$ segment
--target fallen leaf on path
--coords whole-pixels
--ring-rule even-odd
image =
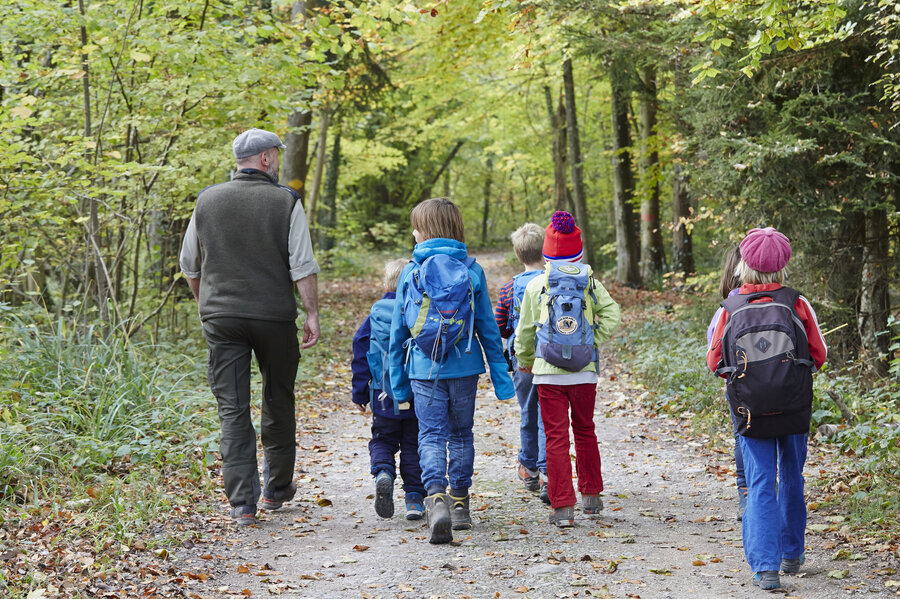
[[[648,571],[655,574],[670,576],[673,573],[667,568],[652,568]]]
[[[364,545],[356,545],[352,548],[357,551],[365,551],[369,549],[371,547]]]
[[[326,498],[318,498],[316,502],[320,507],[328,507],[333,505],[332,501]]]
[[[828,572],[826,576],[829,578],[838,579],[842,579],[846,578],[849,574],[849,568],[844,570],[832,570]]]
[[[526,593],[530,591],[530,587],[525,586],[514,587],[513,591],[517,593]]]

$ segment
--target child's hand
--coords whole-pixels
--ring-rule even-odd
[[[360,413],[365,414],[367,410],[367,406],[364,404],[354,404],[357,408]]]
[[[532,373],[532,367],[525,367],[519,366],[518,369],[519,372],[530,374]]]

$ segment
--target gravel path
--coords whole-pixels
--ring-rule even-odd
[[[374,486],[368,471],[369,418],[347,405],[322,407],[317,417],[299,431],[298,498],[279,511],[261,514],[257,526],[237,532],[222,518],[207,540],[177,554],[181,567],[205,574],[191,583],[192,598],[282,596],[296,598],[562,598],[567,597],[666,598],[761,597],[766,593],[751,586],[742,548],[731,455],[707,449],[704,440],[686,437],[681,421],[652,417],[639,407],[640,390],[609,357],[599,384],[595,420],[603,467],[605,508],[597,518],[576,513],[576,527],[561,531],[548,524],[549,508],[521,486],[515,475],[519,417],[517,403],[496,401],[486,376],[482,377],[477,404],[475,438],[476,461],[472,495],[473,531],[456,531],[453,544],[437,546],[427,544],[425,523],[404,521],[401,489],[396,492],[397,515],[389,520],[378,518],[373,510]],[[844,545],[839,518],[826,519],[811,510],[806,564],[799,575],[783,575],[781,595],[809,599],[895,596],[896,564],[887,548],[850,551],[859,561],[831,561]],[[813,450],[807,468],[808,479],[825,457]],[[849,570],[844,579],[830,578],[829,572]]]

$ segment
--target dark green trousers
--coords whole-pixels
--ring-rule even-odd
[[[211,389],[217,400],[221,431],[220,448],[223,464],[222,471],[226,495],[232,506],[255,505],[261,494],[256,454],[256,436],[251,417],[251,392],[250,387],[251,351],[256,356],[263,384],[260,430],[263,449],[268,471],[267,490],[272,491],[287,487],[292,482],[296,452],[296,427],[294,386],[299,360],[297,328],[294,322],[277,322],[239,318],[212,318],[202,324],[209,351],[208,378]]]

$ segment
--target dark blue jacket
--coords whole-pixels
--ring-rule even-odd
[[[352,401],[359,405],[368,405],[371,400],[373,413],[387,418],[400,419],[415,417],[411,398],[408,406],[402,403],[399,415],[394,413],[393,400],[390,389],[384,389],[387,395],[386,399],[379,401],[377,397],[373,399],[369,385],[371,380],[371,371],[367,359],[371,330],[370,320],[367,316],[356,332],[352,341],[353,355],[351,364],[352,376]],[[381,299],[395,299],[396,292],[387,292]]]

